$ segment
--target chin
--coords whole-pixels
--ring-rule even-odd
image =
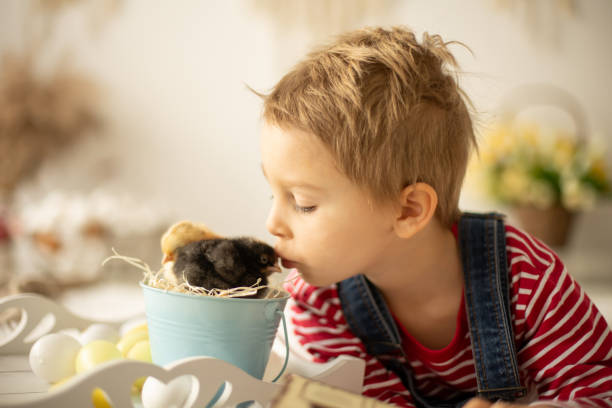
[[[311,274],[307,272],[305,273],[302,271],[298,270],[299,274],[304,281],[311,285],[319,287],[328,286],[336,283],[336,280],[331,280],[325,276],[319,276]]]

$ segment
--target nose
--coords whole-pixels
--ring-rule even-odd
[[[271,234],[277,237],[282,238],[288,238],[290,235],[290,230],[280,210],[276,204],[273,204],[269,212],[268,217],[266,221],[266,227]]]

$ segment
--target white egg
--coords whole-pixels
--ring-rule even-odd
[[[95,340],[106,340],[112,343],[117,343],[120,338],[118,330],[109,325],[100,323],[96,323],[91,325],[81,333],[79,340],[83,346]]]
[[[55,382],[75,374],[75,362],[76,356],[82,345],[76,339],[69,335],[64,333],[54,333],[43,336],[35,342],[30,351],[29,358],[30,366],[35,375],[49,382]]]
[[[184,375],[170,381],[167,385],[153,377],[148,377],[143,386],[141,396],[143,408],[179,408],[183,406],[188,397],[193,385],[193,377],[188,375]]]

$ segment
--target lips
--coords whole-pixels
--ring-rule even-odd
[[[288,258],[284,256],[284,254],[280,251],[276,249],[275,250],[275,251],[280,260],[280,262],[283,268],[287,269],[291,269],[298,268],[299,264],[299,263]]]

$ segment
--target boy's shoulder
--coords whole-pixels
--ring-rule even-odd
[[[506,255],[509,271],[511,275],[519,271],[527,272],[528,271],[539,274],[548,270],[552,267],[564,267],[557,254],[552,249],[535,237],[527,232],[509,223],[505,223]],[[455,236],[458,239],[458,222],[451,227]]]
[[[506,250],[508,265],[511,272],[516,269],[515,266],[520,265],[520,270],[530,271],[534,273],[544,273],[552,269],[563,268],[563,264],[557,254],[552,249],[535,237],[521,229],[510,224],[506,224]]]

